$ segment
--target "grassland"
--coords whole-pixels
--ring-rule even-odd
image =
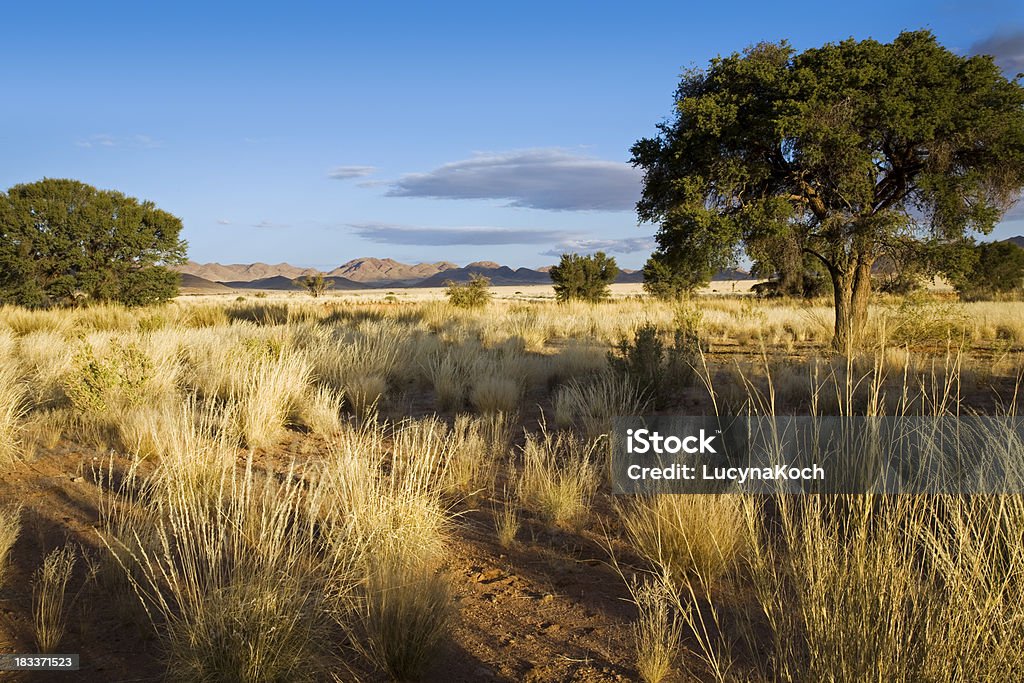
[[[743,297],[702,297],[676,306],[627,296],[605,304],[561,304],[514,293],[476,312],[456,309],[439,299],[407,300],[369,297],[189,298],[156,309],[95,307],[56,311],[0,310],[0,651],[80,652],[83,680],[293,681],[300,680],[799,680],[986,681],[1024,667],[1024,501],[1014,496],[931,496],[759,497],[748,495],[619,497],[609,494],[607,434],[612,416],[633,413],[911,415],[1014,414],[1024,363],[1024,303],[958,303],[941,295],[876,300],[863,350],[849,359],[830,356],[831,309],[827,302],[765,302]],[[1006,457],[1024,459],[1024,446],[1011,442]],[[657,341],[640,354],[639,330]]]

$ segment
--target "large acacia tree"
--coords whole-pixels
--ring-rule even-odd
[[[641,220],[660,223],[652,261],[668,269],[714,267],[735,257],[740,247],[784,236],[823,264],[831,278],[835,303],[835,346],[844,351],[857,342],[866,321],[873,263],[888,246],[953,241],[973,232],[988,233],[1024,187],[1024,87],[1004,77],[989,56],[961,57],[938,44],[931,32],[904,32],[891,43],[849,40],[797,53],[786,43],[764,43],[684,73],[676,93],[673,118],[660,125],[658,136],[639,140],[632,148],[632,163],[645,171],[642,196],[636,207]]]
[[[65,304],[79,299],[120,302],[130,305],[140,305],[166,299],[178,293],[179,275],[167,267],[184,261],[186,245],[178,236],[182,226],[180,219],[155,207],[152,202],[138,200],[114,191],[100,190],[75,180],[45,179],[34,183],[16,185],[0,195],[0,301],[30,306]]]

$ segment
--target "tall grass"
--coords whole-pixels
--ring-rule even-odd
[[[35,574],[32,589],[35,644],[41,653],[53,653],[58,649],[63,639],[67,624],[67,603],[66,592],[76,561],[76,554],[72,548],[65,546],[49,553]]]
[[[9,467],[19,460],[19,448],[21,440],[21,419],[27,408],[25,385],[21,382],[15,363],[9,358],[0,358],[0,463]]]
[[[768,497],[739,494],[712,496],[661,496],[630,501],[623,506],[625,531],[669,595],[693,645],[684,667],[693,677],[713,679],[802,680],[995,681],[1024,665],[1024,658],[1015,644],[1024,634],[1024,503],[1020,495],[780,495]],[[956,390],[956,370],[912,396],[912,388],[904,387],[896,404],[898,415],[956,416],[961,409]],[[862,395],[852,381],[839,389],[834,408],[844,414],[879,414],[885,407],[876,364]],[[1005,471],[1018,473],[1024,450],[1016,435],[994,431],[976,435]],[[777,397],[774,380],[768,376],[764,390],[748,382],[747,408],[756,414],[773,414]],[[896,444],[879,443],[880,448],[897,448]],[[812,397],[822,389],[811,386]]]
[[[682,632],[682,624],[675,612],[673,593],[669,590],[667,581],[655,579],[638,579],[634,577],[629,586],[630,595],[638,610],[638,618],[633,627],[634,642],[638,674],[645,683],[659,683],[670,674],[679,649]]]
[[[523,463],[517,490],[521,504],[537,513],[543,521],[552,525],[576,528],[583,524],[589,515],[591,501],[596,491],[600,480],[598,459],[596,453],[599,442],[586,442],[570,432],[552,433],[543,428],[540,435],[527,434],[522,456]]]
[[[250,460],[243,471],[222,467],[218,481],[186,474],[187,462],[165,461],[163,473],[151,480],[126,482],[122,496],[141,495],[159,506],[160,515],[139,517],[107,526],[113,533],[107,540],[153,622],[164,634],[168,671],[172,679],[260,681],[316,680],[324,669],[322,639],[331,624],[327,603],[333,592],[346,590],[352,581],[342,556],[318,551],[320,544],[308,506],[312,495],[297,485],[294,475],[280,479],[258,475]]]
[[[580,425],[588,438],[595,439],[610,432],[613,418],[617,416],[642,415],[650,405],[649,398],[627,376],[617,376],[608,372],[600,374],[588,381],[573,380],[558,390],[553,401],[555,423],[560,426]]]
[[[702,581],[713,584],[742,561],[750,545],[744,506],[739,496],[727,494],[685,495],[655,494],[647,497],[638,497],[626,502],[622,507],[622,520],[627,536],[639,553],[656,567],[660,573],[677,583],[685,582],[688,576],[700,576]]]
[[[436,656],[454,611],[450,580],[440,569],[449,521],[441,500],[450,450],[443,438],[446,429],[437,419],[386,426],[371,423],[343,435],[321,473],[330,486],[336,516],[341,526],[333,542],[351,551],[360,581],[340,619],[342,627],[351,634],[357,649],[397,679],[416,678]],[[384,476],[381,465],[389,462],[391,474]]]

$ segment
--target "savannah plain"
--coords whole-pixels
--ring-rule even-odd
[[[703,293],[673,305],[638,296],[640,287],[616,285],[607,303],[554,303],[547,287],[497,289],[482,309],[456,308],[438,292],[283,293],[180,297],[164,305],[131,309],[113,306],[33,311],[12,307],[0,309],[0,567],[0,651],[80,653],[82,665],[73,680],[323,680],[536,681],[1001,680],[1024,665],[1018,646],[1024,633],[1024,503],[1019,496],[612,496],[607,477],[610,418],[631,414],[1015,415],[1024,361],[1024,303],[959,301],[944,291],[873,299],[864,349],[847,357],[833,354],[831,301],[764,300],[735,292]],[[9,680],[54,680],[55,674],[8,673]],[[1024,458],[1022,443],[1003,442],[1006,459]]]

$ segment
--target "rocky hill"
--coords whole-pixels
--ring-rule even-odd
[[[389,258],[381,259],[367,257],[351,260],[326,274],[345,278],[351,281],[367,283],[375,283],[383,286],[393,284],[414,283],[425,279],[442,272],[458,268],[457,264],[448,262],[422,263],[411,265],[402,263]]]
[[[318,270],[311,268],[301,268],[286,263],[272,264],[261,263],[245,264],[232,264],[224,265],[217,263],[200,264],[189,260],[187,263],[176,268],[179,272],[198,277],[211,282],[249,282],[273,277],[282,276],[292,279],[303,276],[315,274]]]

